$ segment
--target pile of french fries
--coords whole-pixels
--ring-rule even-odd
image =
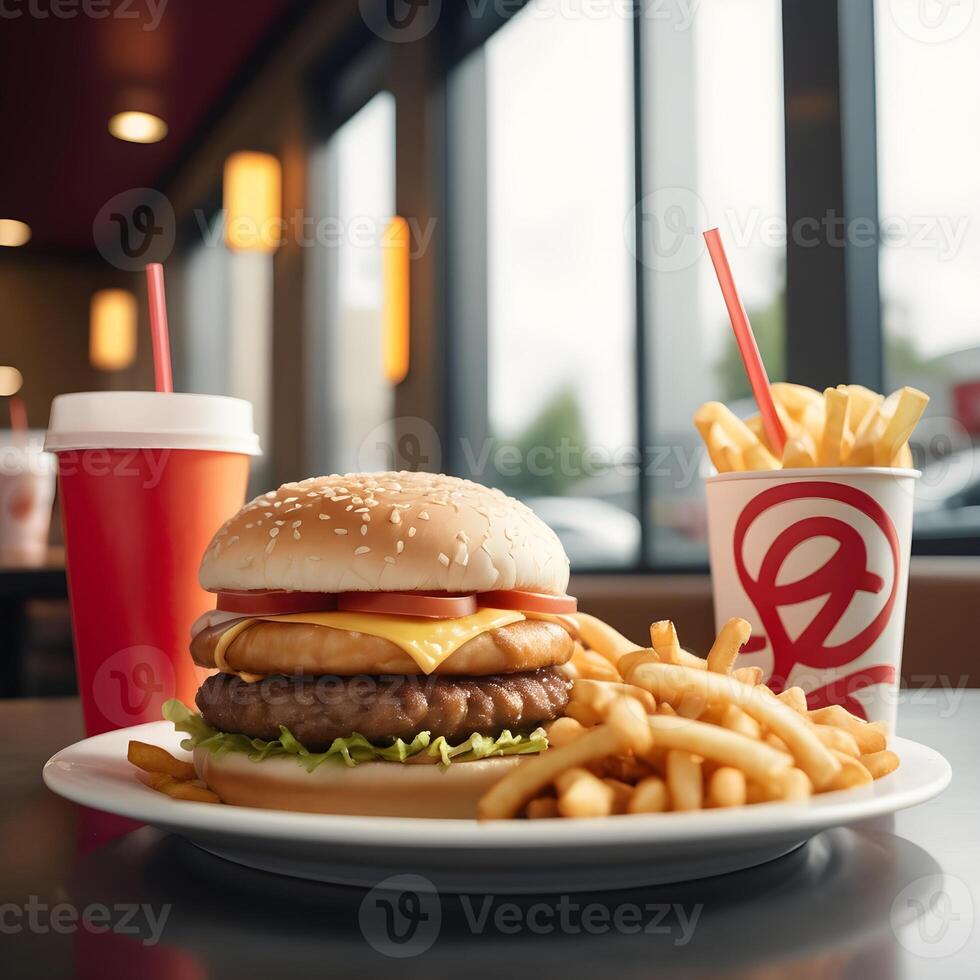
[[[146,782],[153,789],[173,798],[208,803],[220,803],[219,797],[198,779],[193,765],[189,762],[178,759],[161,747],[131,739],[128,746],[127,761],[149,775]]]
[[[777,695],[762,683],[762,671],[756,667],[735,668],[735,657],[750,635],[749,623],[738,618],[727,622],[705,659],[682,649],[671,621],[651,625],[651,647],[641,649],[598,618],[579,613],[569,617],[578,633],[575,656],[567,667],[574,680],[566,715],[548,726],[550,750],[522,763],[488,791],[480,801],[480,819],[584,817],[722,808],[771,801],[805,801],[814,794],[866,785],[898,768],[899,758],[888,747],[884,723],[867,723],[837,705],[809,711],[804,690],[794,686]]]
[[[860,385],[843,385],[820,392],[805,386],[775,382],[771,387],[777,414],[787,435],[784,451],[778,455],[768,440],[760,414],[743,422],[720,402],[706,402],[695,413],[694,422],[706,446],[710,459],[719,473],[746,470],[776,470],[784,468],[857,466],[912,467],[913,460],[908,441],[929,400],[928,396],[915,388],[903,387],[887,398]]]

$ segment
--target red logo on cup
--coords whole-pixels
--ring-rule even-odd
[[[899,536],[891,519],[878,502],[857,488],[836,483],[815,481],[777,486],[763,492],[747,503],[736,523],[733,542],[735,566],[744,591],[757,610],[765,635],[752,638],[744,652],[756,652],[769,644],[773,657],[772,675],[767,682],[776,692],[782,690],[793,668],[798,664],[819,670],[840,668],[857,660],[881,636],[891,617],[898,591],[900,568]],[[853,525],[830,515],[810,516],[789,525],[775,537],[762,559],[755,579],[745,566],[744,545],[747,532],[756,519],[771,508],[793,500],[814,498],[836,501],[856,509],[878,527],[889,544],[892,560],[891,588],[885,604],[869,624],[852,637],[831,647],[827,640],[859,592],[880,594],[886,585],[880,576],[868,569],[866,542]],[[864,710],[852,693],[865,686],[894,681],[896,669],[891,665],[877,665],[847,675],[819,689],[807,692],[812,707],[836,703],[863,717]],[[788,556],[803,542],[816,538],[836,539],[838,547],[823,565],[793,582],[778,583],[780,571]],[[779,608],[822,597],[826,599],[810,623],[794,639],[788,634]]]

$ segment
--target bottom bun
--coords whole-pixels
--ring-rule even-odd
[[[244,753],[234,752],[218,755],[200,747],[194,750],[194,763],[199,777],[227,804],[272,809],[347,815],[469,819],[477,818],[477,802],[486,791],[529,756],[513,756],[454,763],[445,768],[431,763],[368,762],[352,767],[327,762],[310,773],[293,759],[280,757],[254,762]]]

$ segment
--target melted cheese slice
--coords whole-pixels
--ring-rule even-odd
[[[526,619],[522,612],[481,607],[472,615],[450,619],[433,619],[340,611],[299,613],[257,617],[238,620],[222,633],[215,648],[215,664],[221,671],[237,673],[226,661],[227,649],[238,635],[257,621],[301,623],[368,634],[393,642],[410,656],[425,674],[430,674],[460,647],[484,632]]]

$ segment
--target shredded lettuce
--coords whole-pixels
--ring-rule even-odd
[[[257,762],[267,758],[289,756],[310,771],[327,762],[353,767],[364,762],[374,761],[405,762],[424,753],[437,760],[442,767],[455,762],[473,761],[490,757],[539,753],[549,747],[545,730],[539,728],[527,735],[515,735],[506,730],[495,737],[474,733],[462,743],[453,746],[442,736],[432,739],[430,732],[420,732],[409,743],[397,738],[392,745],[375,745],[357,732],[348,737],[335,739],[326,751],[314,753],[301,744],[286,727],[280,726],[280,738],[270,741],[254,738],[240,734],[220,732],[207,725],[199,713],[193,712],[179,700],[172,699],[163,704],[163,718],[173,723],[176,730],[188,736],[180,744],[187,751],[202,747],[218,755],[231,751],[246,752],[250,759]]]

